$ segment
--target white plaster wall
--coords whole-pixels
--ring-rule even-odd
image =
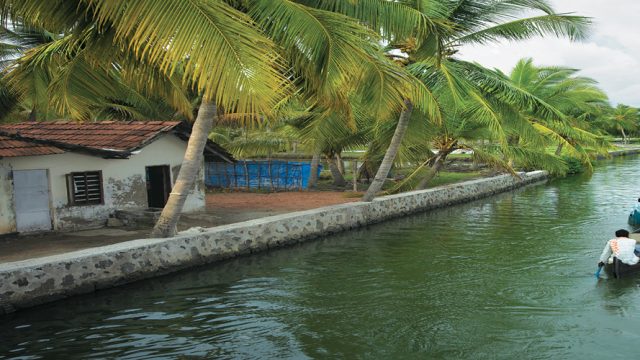
[[[107,218],[116,208],[121,209],[141,207],[147,207],[145,166],[169,165],[172,172],[171,179],[173,184],[177,174],[173,173],[183,160],[186,143],[173,135],[164,135],[127,159],[104,159],[100,157],[70,152],[52,155],[8,158],[0,159],[0,166],[10,167],[14,170],[49,169],[53,223],[55,230],[73,230],[104,225]],[[81,171],[102,171],[104,199],[104,205],[68,206],[66,174]],[[204,211],[205,203],[203,170],[201,171],[196,188],[189,194],[183,212]]]
[[[16,231],[16,225],[15,214],[13,206],[13,191],[11,171],[10,166],[0,163],[0,234],[12,233]]]

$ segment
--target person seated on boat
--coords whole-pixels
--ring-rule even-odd
[[[636,250],[636,241],[629,238],[629,231],[622,229],[615,231],[615,238],[608,241],[600,257],[598,265],[599,267],[604,266],[607,261],[608,263],[612,255],[625,264],[630,265],[634,265],[638,263],[640,259],[637,255]]]

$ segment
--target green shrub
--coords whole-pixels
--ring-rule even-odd
[[[583,163],[578,159],[573,157],[567,156],[563,156],[563,160],[567,163],[568,169],[567,174],[576,174],[581,173],[585,171],[585,167]]]
[[[326,169],[322,169],[324,170],[321,170],[319,177],[320,180],[330,180],[332,179],[332,175],[330,170]]]

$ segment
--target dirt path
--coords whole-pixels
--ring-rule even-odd
[[[359,201],[360,197],[348,197],[351,193],[322,191],[324,192],[290,192],[268,193],[264,194],[258,193],[213,193],[207,194],[207,209],[214,212],[218,209],[264,211],[297,211],[350,202]]]
[[[316,208],[360,200],[359,198],[345,197],[350,193],[338,192],[284,192],[271,194],[249,193],[208,193],[206,199],[207,211],[203,213],[185,214],[181,217],[178,227],[179,231],[194,227],[210,227],[239,222],[285,213]],[[99,229],[62,233],[51,233],[24,235],[12,235],[0,237],[0,263],[53,255],[78,250],[112,244],[125,241],[147,237],[150,232],[150,228],[133,229],[125,228],[103,228]]]
[[[207,211],[205,215],[192,217],[183,220],[180,229],[198,226],[207,227],[244,221],[269,216],[290,212],[312,209],[332,205],[358,201],[361,197],[349,197],[351,193],[327,191],[320,192],[290,192],[268,193],[245,193],[241,192],[225,193],[207,193]]]

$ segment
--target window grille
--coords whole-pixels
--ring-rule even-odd
[[[102,175],[101,171],[88,171],[86,172],[74,172],[66,175],[69,204],[77,206],[87,205],[104,204],[103,192]]]

